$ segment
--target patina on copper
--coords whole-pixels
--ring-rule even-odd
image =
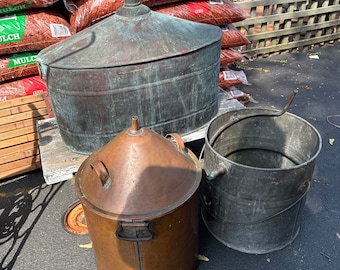
[[[164,136],[170,132],[176,132],[182,135],[193,131],[208,123],[217,112],[218,106],[218,82],[220,59],[220,48],[222,32],[219,27],[181,19],[155,12],[135,0],[129,0],[113,15],[102,21],[77,33],[63,41],[42,50],[37,57],[42,74],[45,79],[62,139],[66,146],[75,152],[89,154],[106,144],[123,129],[133,115],[138,115],[140,124],[157,132]]]
[[[197,261],[196,256],[198,252],[198,196],[197,191],[201,180],[202,172],[200,163],[195,155],[186,147],[178,134],[170,134],[164,137],[147,128],[138,128],[138,118],[133,116],[131,127],[124,130],[103,147],[88,157],[80,167],[75,177],[76,192],[83,206],[89,232],[93,245],[94,252],[98,269],[195,269]]]

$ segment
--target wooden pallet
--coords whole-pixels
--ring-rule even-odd
[[[233,1],[249,12],[250,17],[240,22],[234,24],[241,32],[246,35],[251,43],[239,49],[245,54],[258,57],[267,56],[275,53],[303,51],[325,43],[337,42],[340,38],[340,20],[339,15],[340,7],[339,0],[306,0],[302,1],[282,0],[271,1],[265,0],[240,0]]]
[[[9,101],[0,102],[0,181],[4,179],[38,169],[41,167],[37,131],[36,124],[38,120],[54,117],[49,101],[48,94],[45,93],[8,100]]]

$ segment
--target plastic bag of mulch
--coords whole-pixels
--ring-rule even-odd
[[[51,8],[45,8],[43,9],[29,10],[10,15],[5,15],[0,17],[0,55],[11,54],[19,52],[39,50],[43,49],[72,35],[74,31],[66,19],[59,10]]]
[[[228,68],[228,67],[224,67],[220,70],[219,77],[219,87],[225,90],[233,86],[235,86],[239,84],[244,84],[249,85],[248,81],[245,74],[242,70],[240,71],[236,71]]]
[[[37,62],[36,57],[39,51],[34,51],[30,52],[24,52],[8,55],[0,56],[0,82],[28,76],[37,75],[39,74],[39,70]]]
[[[153,10],[161,13],[185,19],[198,22],[216,25],[225,25],[236,22],[241,21],[249,17],[249,13],[242,8],[236,4],[228,0],[222,0],[218,1],[185,1],[174,4],[167,5],[153,8]]]
[[[231,49],[221,49],[220,54],[220,65],[221,67],[226,66],[229,64],[230,64],[241,61],[246,60],[243,55],[239,52],[235,50]]]
[[[0,15],[5,14],[9,14],[29,9],[47,7],[52,5],[59,1],[60,0],[1,0],[0,3]]]
[[[255,103],[259,103],[249,94],[245,93],[238,89],[234,86],[231,87],[226,90],[226,91],[232,98],[237,100],[244,105],[248,104],[250,102]]]
[[[241,33],[238,29],[231,24],[228,24],[224,26],[219,26],[222,30],[221,47],[223,49],[236,47],[246,45],[250,43],[250,42],[245,35]]]
[[[47,91],[46,84],[44,80],[39,76],[31,76],[23,78],[7,81],[0,83],[0,101],[5,101],[7,100],[30,95],[39,94]]]
[[[117,0],[113,1],[107,0],[62,0],[65,6],[69,13],[69,20],[72,27],[78,32],[87,27],[96,23],[113,14],[124,4],[124,0]],[[181,1],[179,0],[140,0],[141,3],[149,7],[152,7],[172,3]]]

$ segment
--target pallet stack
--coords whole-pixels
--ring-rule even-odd
[[[47,93],[43,93],[9,100],[5,102],[0,102],[0,132],[1,136],[0,143],[0,180],[13,176],[28,172],[37,169],[41,167],[39,151],[38,138],[36,127],[37,120],[53,117],[52,107],[48,106],[49,102]]]
[[[38,120],[54,116],[49,101],[45,82],[39,75],[39,70],[36,61],[36,56],[40,50],[66,38],[74,32],[69,25],[67,16],[63,15],[59,7],[53,8],[58,0],[12,0],[10,1],[0,1],[0,52],[0,181],[6,178],[37,169],[41,168],[36,124]]]

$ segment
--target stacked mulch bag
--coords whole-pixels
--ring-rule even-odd
[[[36,61],[36,56],[40,51],[48,46],[64,39],[75,33],[69,23],[68,19],[59,7],[55,7],[58,0],[1,0],[0,6],[0,101],[3,101],[23,96],[46,92],[46,86],[44,81],[39,75],[38,65]]]
[[[219,84],[220,88],[224,90],[243,103],[247,103],[248,100],[239,95],[234,95],[235,91],[229,90],[233,87],[239,84],[248,84],[245,75],[240,72],[231,70],[229,66],[237,62],[246,60],[242,54],[234,48],[249,44],[249,41],[244,34],[237,30],[233,23],[241,21],[249,17],[248,12],[229,0],[217,0],[213,1],[203,0],[186,1],[182,0],[140,0],[141,3],[149,7],[154,11],[188,20],[215,25],[221,27],[223,34],[221,42],[220,65],[221,66]],[[124,4],[124,0],[63,0],[69,15],[69,20],[72,27],[78,32],[96,23],[113,14]]]
[[[233,49],[242,46],[249,44],[249,41],[244,34],[243,34],[234,27],[233,23],[241,21],[247,18],[249,15],[246,11],[236,4],[228,0],[218,0],[216,1],[186,1],[154,8],[154,10],[165,14],[189,20],[216,25],[222,29],[223,33],[221,41],[220,63],[219,86],[222,89],[226,91],[234,98],[244,104],[251,102],[256,102],[251,96],[240,91],[235,86],[242,84],[249,84],[243,71],[234,70],[230,68],[231,65],[237,62],[246,60],[241,53]]]

